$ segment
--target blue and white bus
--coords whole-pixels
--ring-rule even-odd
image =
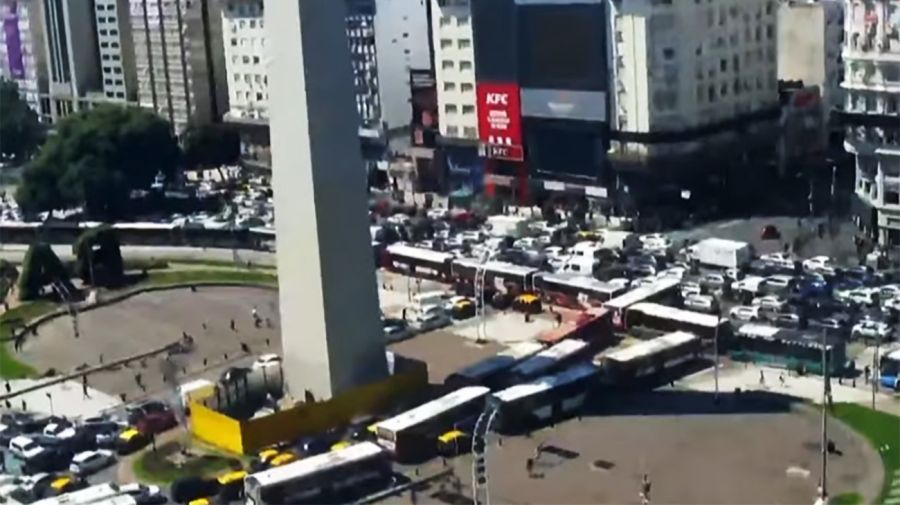
[[[525,431],[546,424],[552,420],[572,416],[584,403],[592,385],[598,375],[598,368],[590,363],[580,363],[553,375],[545,376],[529,382],[512,386],[494,394],[488,400],[498,411],[497,418],[492,426],[494,430],[501,433],[513,433]]]
[[[655,378],[665,373],[699,358],[702,353],[701,339],[697,335],[687,332],[674,332],[653,339],[636,343],[628,347],[620,349],[598,357],[595,363],[599,361],[603,369],[603,376],[609,383],[621,386],[627,386]]]
[[[881,356],[879,370],[880,382],[882,386],[892,389],[896,391],[900,390],[900,345],[886,352]]]
[[[445,379],[444,384],[449,388],[454,389],[467,386],[479,385],[493,388],[498,384],[505,382],[505,377],[512,368],[523,361],[543,350],[544,346],[536,342],[526,341],[516,343],[494,355],[467,366],[450,375]]]

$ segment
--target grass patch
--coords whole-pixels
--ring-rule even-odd
[[[835,497],[828,502],[832,505],[863,505],[863,498],[860,494],[851,492],[849,493],[843,493]]]
[[[898,436],[900,432],[900,417],[867,408],[861,405],[848,403],[839,403],[834,405],[832,414],[868,439],[881,456],[885,474],[885,478],[880,495],[874,503],[882,503],[890,490],[893,476],[900,467],[900,440]]]
[[[201,454],[186,458],[179,466],[174,463],[175,459],[181,456],[177,454],[181,448],[181,444],[177,442],[170,442],[158,447],[157,451],[148,448],[134,460],[133,469],[136,477],[143,482],[159,484],[169,484],[178,479],[188,477],[214,477],[235,466],[240,466],[240,462],[234,459],[214,454]]]
[[[37,372],[34,368],[18,360],[14,354],[10,352],[8,341],[13,335],[14,331],[21,326],[21,323],[26,323],[55,309],[56,305],[48,301],[27,302],[0,315],[0,377],[7,379],[16,379],[36,376]]]
[[[210,260],[190,258],[186,258],[182,259],[175,259],[171,260],[172,263],[177,264],[202,266],[206,266],[220,268],[225,268],[248,269],[246,261],[241,261],[237,262],[229,260]],[[252,263],[252,269],[270,270],[274,271],[276,267],[273,265],[260,264]]]
[[[153,271],[148,273],[147,282],[151,285],[184,284],[206,282],[231,282],[277,286],[277,278],[273,272],[250,270],[183,270]]]

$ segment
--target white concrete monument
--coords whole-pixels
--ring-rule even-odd
[[[279,288],[285,383],[290,395],[301,400],[309,391],[319,401],[358,387],[387,377],[384,340],[380,321],[377,290],[367,217],[366,177],[360,153],[349,50],[345,28],[345,2],[338,0],[265,0],[265,16],[269,61],[270,128],[276,220]]]

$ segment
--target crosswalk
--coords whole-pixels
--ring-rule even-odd
[[[890,487],[887,495],[884,501],[884,505],[900,505],[900,470],[896,470],[892,476]]]

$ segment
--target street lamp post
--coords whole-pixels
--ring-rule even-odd
[[[872,383],[871,385],[872,395],[871,399],[872,403],[872,409],[874,410],[876,406],[876,394],[878,389],[879,363],[879,357],[881,341],[881,335],[879,332],[876,336],[876,343],[875,350],[873,354],[871,378]]]
[[[821,419],[821,493],[820,498],[824,499],[827,495],[827,480],[828,446],[827,427],[828,429],[827,412],[830,391],[829,384],[829,375],[827,349],[827,333],[824,327],[822,331],[821,352],[823,383]]]
[[[714,403],[719,403],[719,331],[721,324],[721,315],[717,310],[717,323],[714,334],[714,340],[713,344],[714,352]]]
[[[51,393],[47,392],[45,394],[49,402],[51,416],[55,415],[54,414],[54,408],[53,401]]]

